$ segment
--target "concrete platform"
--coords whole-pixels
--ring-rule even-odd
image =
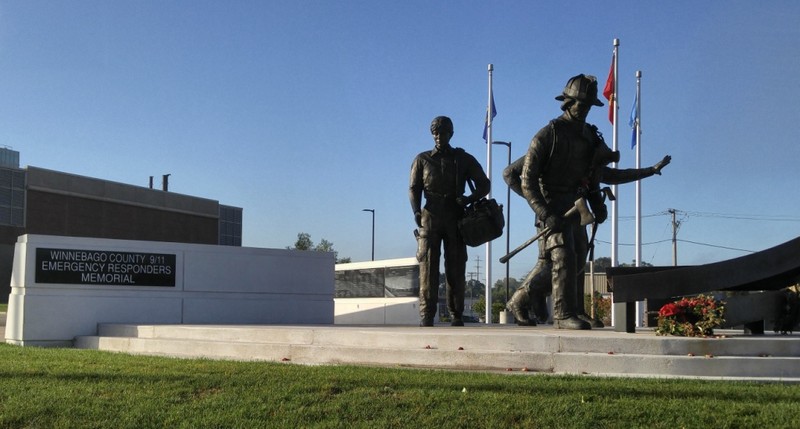
[[[741,331],[717,331],[718,337],[706,339],[656,336],[651,329],[642,329],[633,334],[616,332],[611,328],[577,331],[557,330],[548,325],[533,327],[473,324],[462,327],[439,325],[429,328],[402,326],[302,326],[256,325],[248,326],[216,325],[131,325],[110,324],[99,326],[99,335],[76,337],[74,347],[127,353],[179,357],[283,362],[309,365],[342,364],[458,370],[497,371],[517,373],[578,374],[606,376],[651,377],[684,377],[714,379],[800,382],[800,336],[763,335],[757,336],[744,335]]]

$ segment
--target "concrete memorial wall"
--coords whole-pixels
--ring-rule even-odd
[[[98,323],[181,324],[334,324],[334,257],[332,253],[192,244],[32,235],[22,235],[16,243],[5,334],[6,342],[17,345],[70,346],[75,336],[96,334]]]

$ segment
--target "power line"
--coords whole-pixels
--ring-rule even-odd
[[[727,250],[742,251],[742,252],[755,253],[755,251],[751,250],[736,248],[718,245],[714,245],[706,243],[701,243],[688,240],[679,239],[676,241],[683,242],[698,245],[723,249]]]
[[[708,243],[704,243],[681,239],[677,239],[678,242],[683,242],[691,244],[709,247],[752,253],[755,253],[756,251],[713,244]],[[645,243],[642,243],[643,246],[660,244],[673,241],[670,239],[666,239],[662,240]],[[627,246],[631,247],[636,245],[631,243],[618,243],[619,246]],[[611,244],[608,241],[602,240],[596,238],[595,241],[606,244]]]
[[[698,217],[720,218],[724,219],[745,220],[763,221],[786,222],[800,222],[800,217],[785,215],[762,215],[740,214],[711,213],[701,212],[687,212],[685,214],[689,216]]]
[[[708,212],[692,211],[687,211],[674,209],[675,212],[681,214],[686,217],[704,217],[722,219],[759,221],[782,222],[800,222],[800,217],[788,215],[772,215],[750,214],[735,214]],[[663,216],[671,216],[671,212],[668,210],[641,216],[645,218]],[[628,221],[636,219],[632,216],[620,216],[618,219]]]
[[[695,245],[727,250],[750,253],[754,253],[757,251],[752,250],[686,240],[677,238],[677,231],[685,220],[692,217],[696,218],[703,217],[719,219],[741,220],[765,222],[800,222],[800,217],[787,215],[738,214],[692,211],[687,211],[675,209],[669,209],[667,210],[643,216],[648,217],[668,216],[672,217],[672,222],[673,235],[671,239],[667,239],[640,244],[643,246],[647,246],[660,244],[671,241],[673,244],[673,263],[677,263],[677,255],[675,254],[677,249],[677,242],[681,242]],[[635,244],[627,243],[617,243],[618,246],[635,246]],[[619,217],[620,220],[633,220],[635,217]],[[596,238],[599,243],[612,244],[610,243]],[[676,219],[676,214],[680,214],[681,220]]]
[[[658,212],[660,213],[655,213],[647,215],[643,215],[642,218],[646,218],[663,216],[666,212]],[[620,216],[617,218],[621,221],[625,220],[626,221],[630,221],[635,220],[635,216]]]
[[[671,239],[663,239],[665,240],[653,241],[655,242],[642,243],[643,246],[648,245],[653,245],[671,241]],[[635,244],[631,243],[616,243],[620,246],[635,246]],[[595,241],[606,244],[611,244],[610,242],[596,238],[595,237]]]

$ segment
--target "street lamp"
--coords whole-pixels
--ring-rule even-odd
[[[511,191],[510,186],[507,189],[507,201],[506,208],[507,212],[506,231],[506,254],[510,254],[510,199]],[[510,271],[509,262],[511,261],[507,261],[505,265],[506,265],[506,275],[505,279],[506,287],[506,304],[509,299],[509,281],[510,277],[509,275]],[[508,165],[511,166],[511,142],[493,141],[492,144],[498,145],[502,145],[507,146],[508,150]]]
[[[370,212],[372,213],[372,247],[371,260],[374,261],[375,259],[375,209],[364,209],[361,211]]]

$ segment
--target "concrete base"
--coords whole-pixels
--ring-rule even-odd
[[[633,334],[615,332],[609,328],[580,331],[558,330],[551,327],[527,327],[475,324],[469,323],[463,328],[442,324],[427,328],[387,326],[254,326],[101,325],[98,335],[76,338],[75,347],[128,353],[179,357],[286,362],[300,364],[347,364],[468,370],[636,377],[681,377],[792,382],[800,382],[800,338],[793,336],[747,336],[738,331],[720,331],[725,337],[705,338],[659,337],[650,330],[641,330]]]

